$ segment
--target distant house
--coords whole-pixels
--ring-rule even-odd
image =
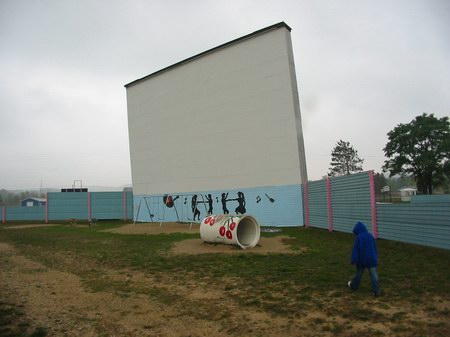
[[[412,187],[405,187],[400,189],[399,189],[402,201],[411,201],[411,197],[416,195],[417,191],[417,189]]]
[[[20,206],[23,207],[28,207],[41,206],[45,206],[46,204],[46,199],[44,198],[34,198],[30,197],[20,201]]]

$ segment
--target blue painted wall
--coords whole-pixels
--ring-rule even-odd
[[[179,194],[170,196],[174,199],[173,207],[166,207],[163,195],[134,195],[134,216],[136,221],[148,222],[153,221],[178,221],[188,222],[192,221],[199,222],[208,215],[210,205],[208,201],[208,194],[211,194],[212,204],[212,214],[223,214],[224,210],[222,202],[222,194],[225,193],[225,208],[231,214],[243,213],[254,216],[262,226],[303,226],[303,219],[302,198],[300,185],[287,185],[283,186],[258,187],[238,190],[210,191],[206,191],[194,193]],[[192,198],[197,194],[197,208],[200,214],[194,218],[194,214],[192,208]],[[242,193],[239,198],[238,192]]]

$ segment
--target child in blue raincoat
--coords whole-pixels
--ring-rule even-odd
[[[348,286],[353,290],[358,290],[364,270],[368,269],[371,282],[372,290],[374,296],[379,296],[380,292],[379,281],[377,272],[378,258],[376,243],[372,235],[367,230],[365,226],[362,222],[357,222],[353,229],[353,233],[356,237],[354,242],[351,259],[351,263],[356,266],[356,273],[352,280],[348,282]]]

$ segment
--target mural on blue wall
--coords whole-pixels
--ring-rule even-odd
[[[300,189],[294,185],[278,187],[255,188],[242,190],[208,191],[193,194],[189,193],[173,195],[168,194],[162,195],[144,195],[135,197],[136,213],[136,221],[152,221],[155,214],[157,221],[176,221],[180,222],[189,221],[199,222],[205,217],[216,214],[234,214],[238,215],[251,214],[263,220],[266,225],[291,225],[300,223],[302,219],[301,198]],[[280,221],[280,214],[284,215]]]
[[[175,206],[175,203],[174,203],[179,197],[180,196],[173,197],[167,194],[163,196],[163,201],[165,205],[169,208],[171,208]]]
[[[275,201],[275,199],[271,197],[266,193],[265,194],[265,195],[271,203],[274,203]],[[262,199],[261,198],[259,195],[256,198],[256,203],[260,203]]]
[[[269,200],[272,204],[273,203],[275,202],[275,199],[271,198],[266,192],[265,195]]]
[[[207,213],[208,215],[212,215],[213,213],[213,200],[211,194],[207,194],[209,195],[205,195],[206,200],[207,200],[208,205],[208,209]]]
[[[206,215],[212,215],[214,208],[214,196],[211,194],[200,195],[194,194],[191,198],[191,211],[193,216],[192,220],[195,221],[196,220],[200,221],[201,213],[199,207],[200,203],[205,205],[205,211]],[[223,214],[229,214],[229,211],[227,207],[227,203],[233,202],[237,202],[237,205],[235,209],[235,214],[244,214],[247,212],[246,207],[245,193],[239,191],[236,198],[228,198],[229,193],[221,193],[221,201]],[[175,201],[181,197],[179,195],[175,196],[165,194],[162,199],[164,205],[168,208],[172,208],[175,210],[178,220],[179,218],[178,212]],[[184,197],[184,205],[188,204],[187,203],[187,197]],[[215,197],[218,204],[218,197]],[[190,218],[187,219],[191,220]]]
[[[229,214],[229,210],[228,210],[226,205],[227,201],[228,193],[222,193],[221,197],[221,201],[222,205],[223,214]]]
[[[199,219],[200,221],[200,211],[197,206],[198,206],[198,197],[195,193],[192,197],[191,202],[191,207],[193,215],[193,220],[195,221],[197,216],[198,221]]]
[[[237,214],[244,214],[246,213],[246,209],[245,207],[246,205],[245,196],[243,192],[239,192],[236,194],[239,196],[235,199],[231,199],[229,200],[234,200],[238,202],[238,206],[236,207],[235,212]]]

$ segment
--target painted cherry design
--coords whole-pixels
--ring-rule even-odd
[[[230,225],[230,230],[233,231],[236,226],[236,223],[234,222],[233,221]]]
[[[205,224],[210,224],[208,225],[213,226],[215,222],[215,221],[214,217],[207,217],[205,220]]]
[[[232,238],[232,232],[229,230],[227,230],[226,233],[226,237],[231,240]]]
[[[219,230],[219,234],[222,236],[226,235],[225,234],[225,230],[226,232],[225,226],[221,226]]]

